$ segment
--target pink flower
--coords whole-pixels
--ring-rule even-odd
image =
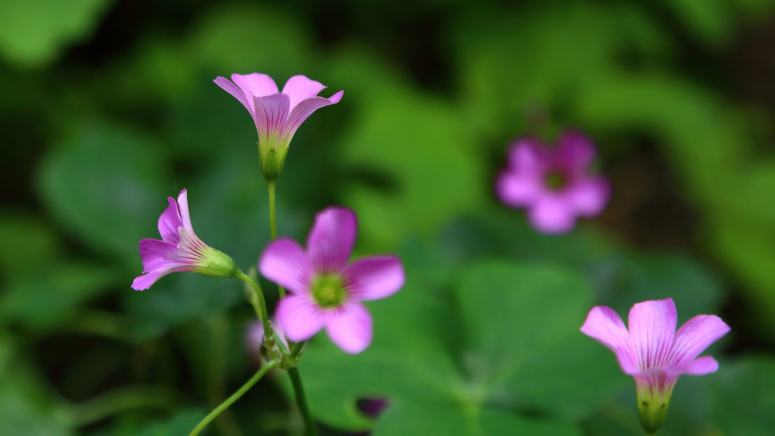
[[[272,180],[278,176],[282,169],[290,142],[297,129],[311,114],[322,107],[338,103],[344,94],[342,90],[327,98],[317,96],[326,86],[303,75],[296,75],[287,80],[281,92],[272,78],[265,74],[253,73],[244,75],[232,73],[231,81],[219,75],[214,81],[217,85],[237,99],[249,112],[255,124],[258,134],[262,171],[268,179]]]
[[[355,242],[357,230],[357,217],[351,210],[332,206],[319,213],[308,237],[306,251],[292,239],[277,239],[267,247],[259,262],[259,269],[264,276],[288,289],[291,294],[280,301],[276,310],[276,319],[288,339],[294,341],[305,341],[324,328],[333,342],[347,353],[358,353],[366,349],[372,340],[372,318],[361,301],[381,299],[396,293],[404,284],[404,271],[400,260],[394,256],[377,256],[364,258],[350,263],[349,259]]]
[[[588,168],[594,159],[596,151],[592,142],[580,134],[572,132],[567,132],[560,137],[558,148],[550,148],[536,139],[520,139],[510,148],[508,167],[501,173],[496,183],[496,191],[501,200],[508,206],[527,209],[530,222],[538,230],[544,233],[563,233],[573,228],[577,216],[590,217],[599,214],[604,208],[608,200],[610,188],[608,182],[600,176],[589,174]]]
[[[699,315],[690,319],[676,331],[677,319],[676,307],[672,299],[644,301],[634,305],[629,312],[629,326],[625,327],[620,317],[609,307],[597,306],[590,311],[584,324],[581,328],[581,332],[597,340],[614,352],[623,371],[635,378],[641,421],[645,430],[653,433],[663,422],[674,386],[680,375],[703,375],[715,372],[718,368],[718,362],[711,356],[697,357],[709,346],[730,331],[730,327],[715,315]]]
[[[200,240],[194,231],[192,226],[188,208],[187,192],[184,188],[180,193],[176,202],[172,197],[168,197],[168,206],[158,219],[158,229],[162,239],[141,239],[139,246],[143,267],[143,274],[134,279],[131,287],[136,290],[144,290],[149,288],[162,277],[173,272],[191,271],[213,276],[230,277],[236,269],[234,261],[227,255],[210,247]]]

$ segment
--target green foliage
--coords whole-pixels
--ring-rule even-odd
[[[55,0],[4,0],[0,5],[0,53],[11,62],[26,67],[42,66],[55,60],[62,49],[72,42],[88,35],[97,24],[97,20],[110,3],[106,0],[70,0],[66,2]]]

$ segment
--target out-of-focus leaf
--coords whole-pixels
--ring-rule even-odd
[[[72,318],[80,306],[115,282],[116,275],[107,267],[85,263],[65,263],[58,265],[49,265],[40,273],[21,276],[11,282],[0,297],[0,318],[5,322],[16,322],[33,329],[49,329]]]
[[[166,208],[166,195],[178,195],[171,183],[167,182],[167,173],[154,143],[137,134],[122,129],[104,127],[84,127],[71,135],[48,155],[40,170],[40,189],[47,206],[59,221],[83,240],[95,248],[137,262],[137,244],[142,237],[154,237],[157,233],[155,225],[159,215]]]
[[[587,416],[607,397],[617,391],[626,380],[615,368],[614,358],[591,341],[585,341],[578,330],[593,295],[582,277],[556,266],[498,262],[479,263],[448,279],[457,284],[454,304],[447,293],[417,287],[410,270],[408,287],[395,296],[372,304],[375,323],[375,343],[365,352],[356,356],[345,355],[324,339],[318,339],[306,353],[302,367],[313,409],[321,420],[335,426],[354,429],[365,428],[369,422],[356,410],[357,398],[385,397],[391,404],[374,426],[376,434],[422,434],[450,432],[463,435],[514,434],[579,434],[572,424],[528,419],[521,411],[541,411],[543,416],[565,419]],[[583,374],[562,369],[567,364],[588,370]],[[453,315],[456,307],[461,311],[459,316]]]
[[[4,0],[0,5],[0,53],[13,63],[23,66],[40,66],[55,60],[60,51],[69,44],[85,37],[96,27],[97,21],[112,1],[106,0],[70,0],[65,2],[56,0]]]
[[[404,86],[397,86],[359,102],[351,128],[347,129],[343,137],[343,160],[360,174],[368,174],[378,180],[356,180],[348,185],[347,194],[350,204],[359,214],[361,227],[367,236],[389,247],[413,232],[426,234],[449,216],[479,204],[484,187],[480,161],[471,150],[473,138],[461,114],[443,103],[419,92],[407,90]],[[363,65],[345,57],[338,61],[354,66]],[[383,88],[391,85],[383,82]]]
[[[0,373],[4,379],[0,386],[0,434],[6,435],[56,436],[63,436],[73,434],[66,412],[62,404],[56,402],[52,393],[47,390],[43,382],[29,368],[28,363],[21,360],[15,348],[4,332],[0,330]]]
[[[192,409],[186,409],[178,412],[168,418],[152,424],[133,434],[140,436],[155,436],[184,435],[189,433],[205,415],[203,411]]]
[[[718,374],[714,374],[712,384],[714,392],[713,401],[713,420],[718,424],[719,430],[725,434],[737,434],[755,436],[763,436],[770,435],[775,427],[775,416],[771,412],[775,407],[775,360],[770,357],[758,356],[760,357],[746,357],[737,362],[725,365],[723,361]]]
[[[50,262],[59,250],[59,242],[51,229],[37,217],[30,214],[14,213],[3,213],[0,217],[0,241],[4,241],[0,246],[0,271],[10,276],[38,269]]]

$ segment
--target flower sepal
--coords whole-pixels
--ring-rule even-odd
[[[288,141],[283,140],[279,135],[271,135],[266,141],[259,141],[258,145],[260,160],[260,165],[262,173],[267,181],[271,182],[276,180],[282,172],[288,151],[289,145]]]
[[[233,277],[237,270],[237,266],[234,260],[228,255],[218,250],[208,246],[201,253],[201,257],[195,270],[194,271],[204,275],[219,277]]]
[[[647,382],[638,382],[637,391],[637,403],[642,427],[647,434],[651,435],[656,433],[666,419],[668,409],[674,385],[672,384],[665,386],[655,386]]]

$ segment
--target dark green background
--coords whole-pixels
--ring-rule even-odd
[[[249,377],[257,364],[245,348],[244,334],[252,316],[238,283],[192,275],[169,276],[145,293],[132,292],[128,285],[141,268],[136,241],[156,235],[155,222],[168,196],[188,187],[193,223],[204,241],[232,255],[245,270],[253,265],[268,240],[265,185],[258,171],[255,130],[243,107],[211,82],[216,75],[262,71],[279,80],[301,72],[345,93],[342,103],[316,112],[296,134],[279,185],[280,233],[303,239],[316,211],[332,203],[352,207],[360,215],[359,254],[397,252],[407,265],[407,285],[395,298],[369,304],[375,318],[375,344],[360,356],[344,355],[322,335],[309,346],[301,367],[314,412],[330,435],[372,430],[378,435],[639,435],[632,382],[620,372],[610,352],[577,331],[593,304],[610,304],[622,314],[636,301],[673,296],[682,321],[697,313],[719,313],[733,328],[711,351],[722,363],[718,374],[680,380],[663,435],[769,435],[775,426],[775,128],[775,3],[766,0],[526,1],[514,6],[505,1],[321,2],[293,0],[268,4],[227,1],[0,0],[0,125],[2,149],[0,231],[0,435],[185,435],[205,413]],[[551,139],[567,127],[583,130],[600,146],[599,170],[613,182],[613,198],[604,214],[557,238],[538,235],[521,215],[498,204],[491,188],[510,141],[526,134]],[[280,372],[262,382],[209,430],[212,435],[295,434],[302,426],[287,396],[286,380]],[[356,410],[357,398],[388,397],[391,407],[375,422]]]

